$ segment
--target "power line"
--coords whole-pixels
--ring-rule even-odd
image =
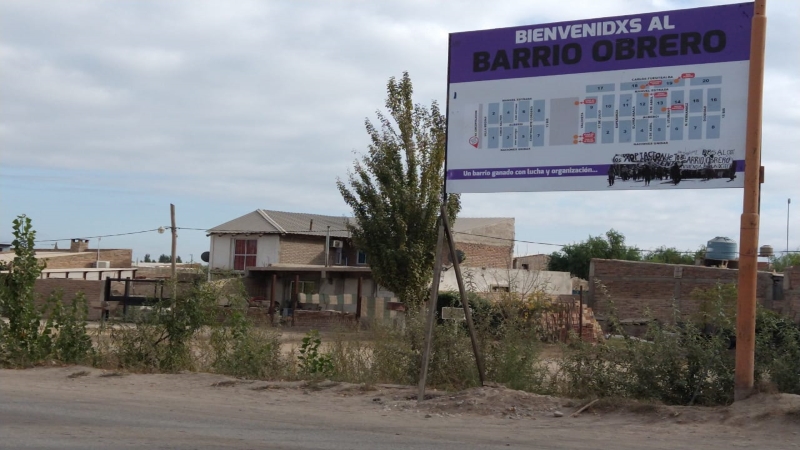
[[[88,239],[99,238],[114,237],[141,234],[150,232],[159,231],[160,227],[155,229],[145,230],[132,232],[112,234],[105,235],[89,236],[76,238],[54,239],[39,240],[35,240],[35,242],[50,242],[69,241],[73,239]]]
[[[485,235],[466,232],[453,231],[454,234],[466,235],[519,243],[564,247],[572,244],[560,244],[532,241],[519,239]],[[153,229],[122,233],[82,237],[73,239],[88,239],[114,237],[133,235],[159,231],[171,228],[169,227],[161,227]],[[345,232],[351,231],[346,229],[336,230],[332,229],[330,230],[283,230],[287,233],[308,233]],[[176,227],[177,230],[204,231],[209,231],[211,228],[183,227]],[[65,238],[63,239],[56,239],[36,240],[37,243],[67,241],[69,241],[74,238]],[[243,233],[243,230],[214,230],[214,232],[223,233]],[[656,252],[662,249],[645,249],[633,248],[632,250],[639,252]],[[800,253],[800,249],[790,251],[778,251],[775,253]],[[676,253],[683,254],[693,254],[697,251],[676,251]],[[248,234],[260,234],[252,232]]]

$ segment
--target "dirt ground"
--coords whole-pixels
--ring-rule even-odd
[[[171,375],[122,374],[90,368],[72,366],[23,370],[0,370],[0,448],[230,448],[454,448],[465,449],[513,447],[532,448],[587,449],[611,447],[617,449],[725,449],[743,447],[771,449],[800,448],[800,396],[762,394],[728,407],[669,407],[642,403],[598,402],[575,418],[570,416],[586,402],[536,395],[492,385],[456,393],[429,391],[429,398],[418,405],[415,387],[388,385],[367,386],[330,382],[309,383],[248,381],[210,374],[187,373]]]

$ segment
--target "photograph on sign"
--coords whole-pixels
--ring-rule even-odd
[[[450,34],[448,78],[446,185],[447,192],[574,191],[626,189],[724,188],[743,186],[750,38],[753,3],[710,7]]]

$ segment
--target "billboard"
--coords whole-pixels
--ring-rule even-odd
[[[452,33],[449,42],[446,179],[447,192],[565,191],[584,190],[704,188],[743,187],[743,180],[751,24],[754,8],[752,3],[720,6],[468,32]]]

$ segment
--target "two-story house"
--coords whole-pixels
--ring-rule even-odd
[[[209,263],[212,271],[234,271],[246,274],[245,283],[250,294],[278,300],[283,303],[291,297],[296,281],[300,292],[331,295],[356,294],[360,285],[362,295],[387,296],[393,295],[372,281],[367,255],[354,246],[346,226],[354,219],[346,217],[276,211],[259,209],[208,230],[210,241]],[[452,226],[457,248],[465,253],[464,267],[511,268],[515,231],[513,218],[458,218]]]

